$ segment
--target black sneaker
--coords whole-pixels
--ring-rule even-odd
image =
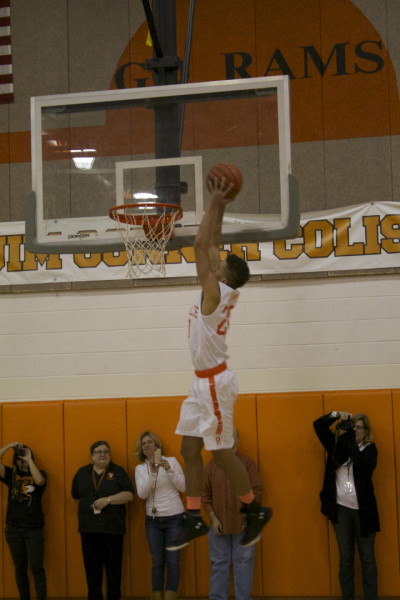
[[[246,519],[244,533],[242,538],[241,545],[245,547],[251,546],[258,542],[262,535],[262,529],[270,519],[272,515],[272,509],[265,507],[259,507],[254,511],[248,512],[244,512]]]
[[[167,550],[174,551],[178,550],[186,546],[194,539],[201,536],[205,535],[209,530],[209,528],[200,516],[193,516],[187,513],[186,513],[184,517],[183,530],[179,537],[166,547]]]

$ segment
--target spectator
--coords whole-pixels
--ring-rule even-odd
[[[352,415],[346,412],[334,411],[314,421],[314,429],[327,454],[324,482],[320,495],[321,501],[321,512],[332,522],[336,535],[340,557],[339,578],[343,600],[354,600],[354,571],[355,543],[357,543],[361,563],[363,588],[365,600],[377,600],[377,569],[374,550],[375,535],[380,529],[379,518],[372,480],[372,475],[377,463],[377,449],[372,436],[370,420],[366,414]],[[335,433],[329,428],[337,421]]]
[[[135,478],[137,493],[139,497],[146,501],[146,534],[152,558],[152,600],[176,600],[180,576],[180,552],[173,552],[166,549],[167,544],[182,532],[183,517],[185,510],[179,493],[185,491],[185,481],[182,469],[176,458],[163,456],[161,441],[152,431],[145,431],[139,437],[136,443],[136,457],[142,463],[135,468]]]
[[[18,442],[12,442],[0,449],[0,479],[8,488],[8,498],[6,518],[5,538],[10,550],[15,569],[15,577],[20,599],[25,600],[30,600],[30,590],[28,574],[28,563],[30,566],[33,577],[37,600],[45,600],[47,596],[47,588],[46,575],[44,567],[44,516],[41,503],[42,495],[46,486],[46,473],[36,466],[32,450],[28,447]],[[5,466],[1,461],[5,453],[10,449],[14,449],[13,467]]]
[[[107,600],[120,600],[121,594],[121,582],[123,537],[126,532],[125,519],[126,512],[125,505],[133,499],[133,485],[126,472],[122,467],[111,462],[110,447],[106,441],[97,441],[90,446],[90,452],[92,460],[91,464],[81,467],[73,477],[71,496],[78,501],[78,523],[88,590],[88,600],[102,600],[103,596],[102,591],[103,569],[105,568],[107,588]]]
[[[255,555],[255,546],[242,546],[241,541],[243,536],[244,516],[241,510],[242,504],[225,473],[215,460],[211,460],[206,466],[202,494],[202,503],[210,517],[211,525],[208,536],[209,552],[211,568],[209,600],[228,600],[230,593],[230,577],[231,563],[233,568],[235,599],[240,600],[249,600],[251,595]],[[239,442],[239,432],[235,427],[234,432],[235,443],[233,449],[237,457],[246,469],[256,501],[261,504],[262,496],[262,483],[256,466],[250,458],[236,450]]]

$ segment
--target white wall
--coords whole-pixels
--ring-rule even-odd
[[[82,398],[184,395],[189,387],[192,371],[187,345],[187,312],[195,294],[196,286],[178,286],[135,289],[10,294],[0,295],[0,401],[44,400]],[[342,277],[322,279],[250,282],[242,291],[238,306],[233,312],[228,340],[230,347],[230,365],[238,374],[241,392],[271,392],[340,389],[400,388],[400,372],[398,360],[400,353],[400,279],[396,274],[364,277]]]

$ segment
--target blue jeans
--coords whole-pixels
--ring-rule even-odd
[[[255,555],[255,546],[245,547],[241,546],[242,533],[238,534],[217,536],[210,527],[208,536],[209,552],[211,565],[210,586],[210,591],[209,596],[210,600],[226,600],[229,598],[230,586],[230,571],[231,563],[233,564],[234,584],[235,596],[236,600],[249,600],[251,595]]]
[[[165,569],[166,571],[166,590],[177,591],[180,578],[180,551],[169,551],[165,548],[180,535],[183,527],[183,517],[184,513],[181,514],[163,517],[154,517],[146,516],[146,534],[152,558],[152,591],[164,591]]]
[[[33,576],[37,600],[46,600],[47,592],[46,576],[43,564],[44,562],[44,534],[42,528],[34,529],[20,528],[7,526],[5,530],[5,537],[10,550],[15,569],[15,576],[20,598],[22,600],[30,600],[30,592],[28,574],[28,562]]]
[[[365,600],[377,600],[377,569],[374,550],[375,533],[372,533],[367,536],[361,536],[360,531],[360,522],[358,510],[351,509],[338,504],[338,522],[333,524],[338,544],[340,558],[339,571],[339,578],[343,600],[354,600],[354,573],[355,543],[357,543],[361,565],[364,596]]]

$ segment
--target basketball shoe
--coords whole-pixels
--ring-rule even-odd
[[[206,534],[209,530],[209,528],[200,516],[194,516],[187,513],[184,515],[183,530],[180,536],[169,545],[165,549],[172,551],[178,550],[186,546],[194,539],[201,536]]]
[[[246,519],[245,523],[244,532],[241,543],[241,546],[247,547],[253,545],[258,542],[262,535],[262,530],[272,516],[272,510],[269,508],[257,505],[255,506],[249,506],[246,511],[246,508],[242,509]]]

